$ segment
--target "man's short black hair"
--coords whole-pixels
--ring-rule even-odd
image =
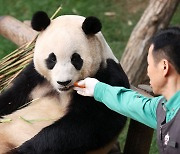
[[[158,61],[162,59],[162,58],[166,58],[174,67],[179,74],[180,74],[180,27],[169,27],[169,28],[159,31],[151,40],[151,42],[154,46],[153,52],[153,56],[156,62],[157,61]]]

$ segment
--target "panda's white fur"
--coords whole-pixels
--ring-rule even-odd
[[[100,65],[106,68],[106,60],[109,58],[113,60],[118,63],[118,61],[113,54],[110,48],[106,42],[100,31],[92,37],[85,34],[82,30],[82,24],[86,18],[80,16],[72,15],[63,15],[65,16],[60,16],[53,20],[52,20],[50,25],[46,29],[46,30],[39,34],[36,43],[34,51],[34,61],[35,69],[46,79],[43,83],[36,86],[32,91],[28,97],[32,100],[31,104],[3,117],[3,118],[7,119],[11,119],[12,121],[5,123],[0,123],[0,153],[5,153],[13,148],[20,146],[21,144],[30,139],[41,131],[43,128],[52,124],[57,120],[64,116],[68,111],[68,106],[70,101],[71,101],[73,89],[73,83],[86,77],[95,75],[100,67]],[[83,60],[83,65],[81,70],[77,71],[71,63],[71,58],[73,51],[79,54]],[[57,62],[53,69],[49,70],[46,65],[45,61],[48,57],[50,53],[55,53],[57,60]],[[66,91],[61,91],[62,85],[58,84],[57,81],[63,82],[68,80],[72,81],[68,86],[70,89]],[[107,149],[97,152],[100,153],[106,153],[109,151],[110,147]]]
[[[66,112],[66,105],[64,104],[60,104],[58,98],[57,100],[57,97],[48,96],[42,98],[34,100],[32,104],[31,104],[27,107],[17,111],[11,114],[4,117],[6,119],[10,119],[13,121],[6,123],[1,123],[0,126],[0,139],[1,137],[0,144],[0,152],[1,154],[10,150],[12,150],[9,148],[13,148],[19,146],[26,141],[30,139],[35,135],[43,128],[51,124],[63,116]],[[64,99],[68,100],[68,97]],[[8,145],[12,145],[12,147],[10,146]],[[4,138],[5,140],[1,139]]]

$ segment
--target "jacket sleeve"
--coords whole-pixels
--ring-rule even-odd
[[[127,89],[123,87],[113,87],[104,83],[100,82],[96,84],[94,92],[94,98],[98,101],[104,103],[108,108],[133,119],[138,121],[152,128],[156,129],[157,125],[156,116],[156,109],[160,99],[162,98],[162,96],[158,97],[151,98],[145,97],[142,95],[130,89]]]

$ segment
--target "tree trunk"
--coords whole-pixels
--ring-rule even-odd
[[[136,86],[141,83],[143,83],[144,79],[148,77],[146,76],[147,60],[147,54],[149,46],[149,41],[151,37],[155,34],[157,30],[167,27],[178,5],[180,0],[150,0],[150,2],[147,8],[131,34],[130,38],[124,52],[120,62],[121,62],[123,68],[127,74],[131,84],[135,86]],[[137,122],[138,121],[131,120],[130,123],[127,136],[126,143],[124,149],[124,154],[138,153],[139,154],[148,154],[150,149],[150,145],[152,138],[153,133],[153,129],[150,128],[142,124]]]
[[[37,32],[35,31],[29,26],[18,20],[13,17],[9,16],[1,16],[0,19],[0,35],[1,35],[8,39],[17,45],[20,46],[26,43],[31,41],[37,34]]]
[[[136,86],[140,83],[142,83],[146,75],[147,59],[146,61],[149,43],[148,42],[152,36],[156,33],[157,30],[167,27],[178,5],[180,0],[150,0],[150,2],[147,8],[131,34],[131,35],[126,47],[120,62],[121,62],[123,68],[127,74],[131,84],[135,85]]]

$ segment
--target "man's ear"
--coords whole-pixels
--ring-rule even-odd
[[[170,68],[170,64],[168,60],[164,59],[162,61],[162,68],[164,77],[165,77],[169,74]]]

